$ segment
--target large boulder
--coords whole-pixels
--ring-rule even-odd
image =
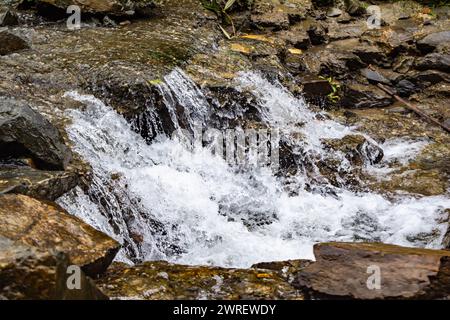
[[[5,55],[29,48],[28,44],[25,40],[18,36],[10,32],[6,29],[0,29],[0,44],[1,42],[0,51],[0,56]]]
[[[275,272],[269,270],[249,269],[228,269],[216,267],[179,265],[161,261],[147,262],[133,267],[120,263],[114,263],[104,276],[97,281],[97,285],[101,288],[106,295],[113,299],[171,300],[212,299],[228,300],[245,299],[300,299],[304,297]]]
[[[54,170],[65,169],[72,157],[70,149],[66,147],[58,130],[45,118],[40,114],[32,109],[28,104],[22,101],[10,98],[0,97],[0,158],[15,158],[25,156],[31,156],[36,164],[37,168]]]
[[[54,249],[66,253],[72,263],[79,265],[87,275],[93,277],[105,271],[115,256],[120,246],[116,241],[88,225],[78,218],[70,215],[56,205],[42,202],[24,195],[7,194],[0,196],[0,222],[0,236],[28,245],[44,250]]]
[[[314,246],[314,253],[317,260],[302,270],[293,285],[299,288],[306,288],[311,296],[319,298],[385,299],[407,299],[440,298],[447,297],[450,291],[450,251],[412,248],[378,243],[322,243]]]
[[[154,0],[82,0],[35,0],[38,6],[51,6],[65,11],[70,5],[76,5],[80,7],[82,13],[95,14],[109,14],[115,16],[130,16],[136,14],[148,14],[155,5]]]
[[[87,277],[80,270],[78,287],[74,287],[67,285],[78,284],[70,278],[74,273],[69,269],[70,263],[66,255],[53,251],[44,251],[37,248],[20,244],[7,239],[0,236],[0,300],[8,299],[13,300],[31,299],[34,300],[47,300],[51,299],[62,300],[104,300],[108,298],[95,286],[92,280]]]

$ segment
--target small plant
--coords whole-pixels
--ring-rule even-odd
[[[221,30],[228,39],[230,39],[235,36],[236,32],[233,20],[232,19],[227,12],[233,5],[236,1],[237,0],[228,0],[223,6],[217,1],[219,0],[201,0],[202,4],[204,8],[213,12],[222,20],[222,22],[228,23],[231,25],[232,29],[232,35],[229,34],[221,24],[219,24],[219,26]]]
[[[320,76],[320,78],[329,82],[332,90],[327,96],[327,97],[331,103],[335,103],[340,100],[339,91],[341,87],[339,83],[331,77],[326,77]]]

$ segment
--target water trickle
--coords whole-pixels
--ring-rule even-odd
[[[94,97],[71,92],[66,95],[87,105],[86,111],[71,110],[73,123],[67,130],[77,152],[92,166],[94,178],[87,196],[78,188],[57,201],[71,213],[80,217],[95,227],[109,234],[125,244],[118,259],[136,261],[161,259],[186,264],[207,264],[223,266],[248,267],[255,262],[302,258],[313,259],[312,246],[315,242],[336,240],[341,241],[371,240],[410,246],[438,247],[445,227],[437,222],[443,216],[443,209],[450,207],[450,199],[442,196],[417,198],[407,195],[393,199],[387,199],[377,193],[353,192],[346,189],[333,187],[334,193],[314,192],[304,187],[307,177],[301,169],[291,180],[290,186],[295,192],[287,190],[286,181],[278,177],[267,167],[255,167],[244,170],[228,164],[222,157],[212,154],[208,148],[188,148],[178,140],[159,134],[149,145],[123,117]],[[272,84],[259,75],[247,72],[238,79],[238,90],[249,90],[258,98],[257,107],[267,125],[280,127],[287,136],[299,129],[303,137],[300,152],[307,155],[326,157],[338,157],[344,163],[344,158],[328,152],[321,144],[322,138],[341,138],[355,130],[330,120],[322,120],[310,110],[302,99],[295,98],[279,84]],[[207,101],[200,90],[181,71],[177,70],[165,78],[165,84],[160,86],[166,98],[166,105],[173,116],[172,121],[178,121],[181,114],[191,122],[207,123],[209,111]],[[442,235],[428,240],[415,235],[434,233]]]

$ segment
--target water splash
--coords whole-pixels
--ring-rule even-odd
[[[255,168],[244,171],[231,166],[222,158],[214,155],[206,148],[189,149],[177,140],[160,135],[149,144],[117,113],[94,97],[71,92],[68,96],[87,105],[86,111],[71,111],[73,123],[67,130],[77,152],[92,166],[94,178],[87,197],[79,188],[57,200],[64,208],[125,244],[119,258],[135,261],[160,259],[187,264],[207,264],[234,267],[248,267],[255,262],[302,258],[313,259],[312,245],[317,242],[336,240],[341,241],[379,241],[411,246],[438,247],[442,237],[426,238],[419,236],[425,234],[443,234],[444,225],[436,223],[443,215],[443,209],[450,207],[450,199],[442,196],[417,198],[408,195],[389,200],[375,193],[355,193],[342,188],[332,194],[311,192],[303,188],[305,177],[301,172],[296,176],[295,193],[286,191],[286,185],[267,168]],[[321,154],[325,153],[320,140],[326,137],[340,138],[353,130],[330,120],[319,120],[303,101],[292,96],[287,90],[276,84],[271,84],[259,75],[245,73],[239,80],[241,90],[251,90],[259,99],[258,107],[266,122],[271,125],[281,125],[288,132],[301,123],[300,129],[306,138],[304,144],[309,151]],[[166,93],[175,103],[168,103],[169,109],[183,104],[195,118],[207,119],[206,99],[187,77],[178,71],[167,78]]]

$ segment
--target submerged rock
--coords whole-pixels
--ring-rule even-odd
[[[40,114],[32,109],[29,105],[22,101],[10,98],[0,97],[0,145],[2,150],[0,152],[0,158],[19,158],[22,156],[31,156],[39,168],[48,169],[65,169],[72,157],[71,152],[66,146],[58,130],[45,118]]]
[[[52,251],[46,251],[33,247],[17,243],[0,236],[0,300],[6,299],[17,300],[29,299],[36,300],[47,300],[51,299],[60,300],[106,300],[107,298],[95,285],[92,280],[86,277],[81,270],[80,274],[79,288],[74,289],[70,289],[68,283],[72,284],[70,277],[73,273],[68,273],[70,264],[69,260],[65,254]]]
[[[5,55],[22,50],[26,49],[30,49],[28,44],[25,40],[18,36],[12,33],[7,30],[1,30],[0,28],[0,44],[1,42],[0,51],[0,56]]]
[[[88,225],[78,218],[70,215],[56,205],[42,202],[27,196],[9,194],[11,195],[0,195],[0,201],[2,205],[0,209],[0,236],[17,241],[24,244],[36,247],[43,250],[55,250],[63,252],[69,257],[71,263],[81,266],[86,274],[93,277],[103,272],[112,261],[120,246],[116,241]]]
[[[447,297],[450,290],[450,251],[410,248],[378,243],[322,243],[314,246],[314,251],[316,262],[311,264],[302,270],[293,285],[299,288],[307,288],[313,297],[322,298],[384,299],[408,299],[441,298]],[[375,281],[378,274],[380,282]]]
[[[214,299],[225,300],[248,299],[303,299],[302,295],[275,272],[267,270],[249,269],[228,269],[216,267],[175,265],[164,261],[156,261],[154,262],[147,262],[132,267],[121,263],[114,263],[105,275],[97,281],[97,285],[104,291],[106,295],[113,299],[171,300],[188,299]]]

